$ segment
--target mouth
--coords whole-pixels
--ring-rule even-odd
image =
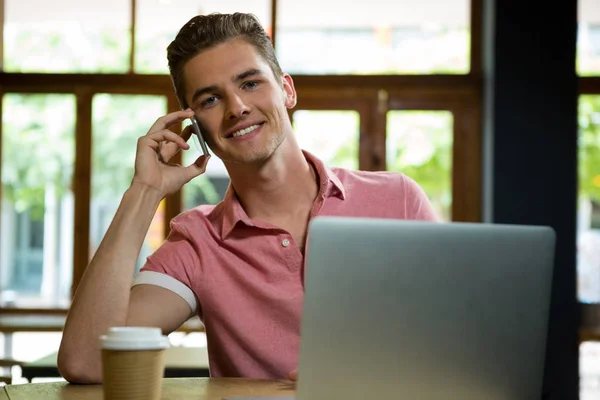
[[[254,131],[260,127],[265,123],[263,122],[255,124],[254,124],[230,133],[225,137],[229,139],[232,138],[238,138],[248,134]]]

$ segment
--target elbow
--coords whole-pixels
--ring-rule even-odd
[[[99,365],[100,359],[96,362],[88,358],[83,357],[81,353],[66,350],[61,346],[58,354],[57,365],[60,375],[71,384],[97,384],[102,382],[101,366]]]

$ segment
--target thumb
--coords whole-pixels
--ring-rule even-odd
[[[196,159],[194,163],[186,167],[187,177],[188,181],[204,173],[206,170],[207,163],[211,156],[209,155],[202,155]]]

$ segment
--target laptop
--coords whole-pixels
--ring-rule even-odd
[[[310,222],[305,275],[305,291],[296,400],[354,400],[377,399],[462,400],[528,400],[541,398],[546,339],[554,258],[555,232],[549,227],[464,223],[451,223],[335,217],[319,217]]]

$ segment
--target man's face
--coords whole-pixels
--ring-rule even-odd
[[[286,109],[295,106],[296,96],[291,77],[286,74],[280,77],[275,77],[269,65],[260,55],[252,45],[240,39],[234,39],[218,45],[197,55],[184,65],[185,91],[186,99],[191,106],[203,131],[203,135],[214,153],[225,162],[234,163],[252,163],[264,161],[273,154],[291,131],[291,126]]]

